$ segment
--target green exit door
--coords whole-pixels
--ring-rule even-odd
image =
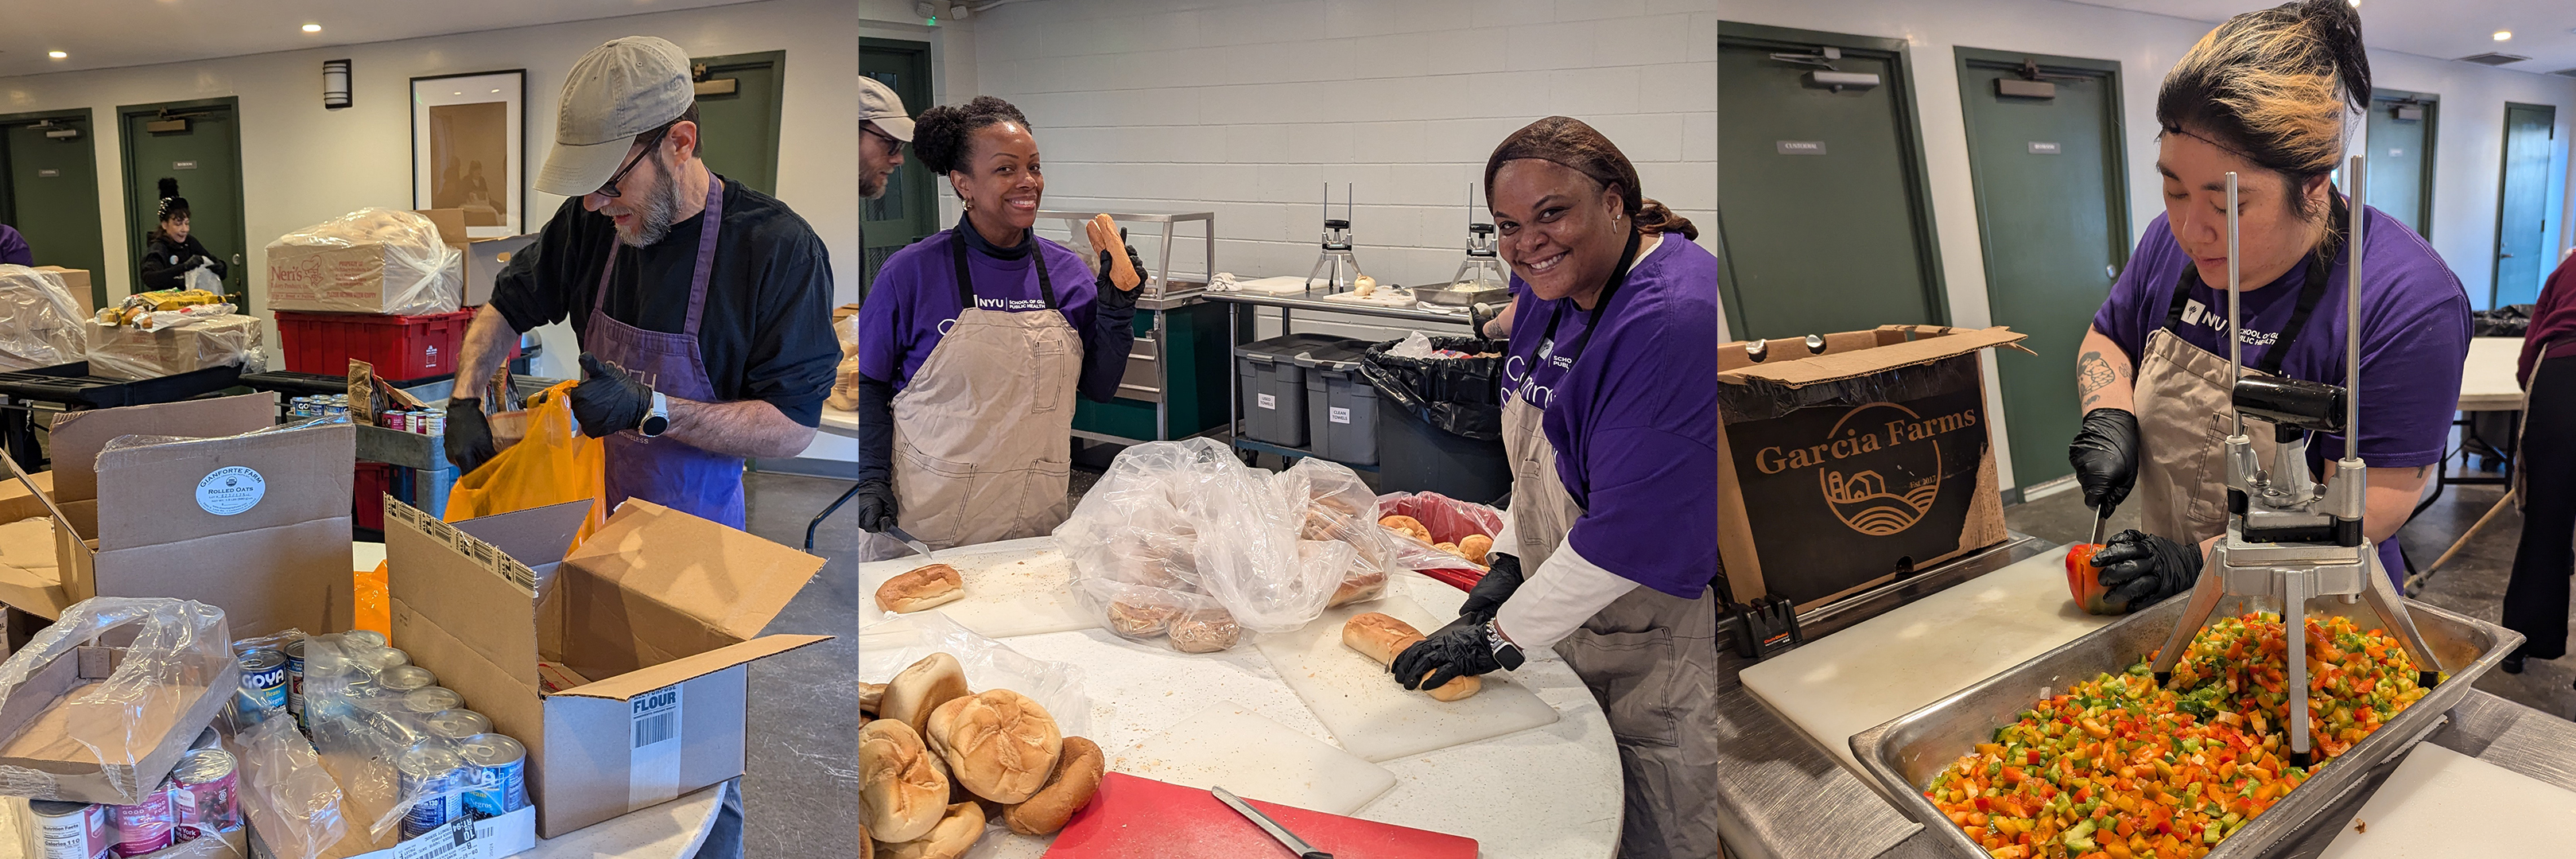
[[[1721,22],[1719,33],[1719,193],[1720,289],[1731,332],[1737,338],[1781,338],[1898,324],[1947,322],[1903,41]]]
[[[784,51],[692,58],[700,119],[703,159],[711,170],[773,197],[777,192],[777,166],[781,123]]]
[[[906,163],[890,176],[885,192],[877,199],[863,200],[862,257],[860,295],[863,301],[875,276],[887,257],[904,247],[942,229],[937,209],[936,180],[916,159],[907,157]],[[879,80],[895,92],[909,113],[916,116],[932,104],[928,44],[923,42],[861,38],[860,74]],[[852,134],[863,133],[854,127]]]
[[[2401,221],[2420,236],[2428,237],[2432,219],[2434,160],[2439,101],[2435,94],[2377,89],[2367,121],[2368,180],[2365,204]]]
[[[99,276],[105,260],[101,226],[94,148],[95,133],[89,108],[74,110],[0,116],[0,223],[10,224],[23,235],[38,264],[90,270],[93,306],[105,306],[105,283]]]
[[[1993,321],[2028,336],[2024,344],[2038,355],[2002,354],[1998,362],[2014,483],[2025,489],[2072,474],[2065,447],[2080,425],[2081,409],[2076,394],[2076,359],[2081,340],[2129,253],[2118,62],[1957,48],[1959,76]]]
[[[2544,277],[2555,268],[2556,261],[2546,231],[2548,173],[2554,136],[2554,106],[2506,103],[2504,151],[2495,265],[2490,307],[2535,302]]]
[[[123,144],[130,291],[141,291],[138,263],[158,225],[158,181],[166,177],[178,180],[180,196],[190,201],[192,234],[205,248],[209,256],[225,261],[229,270],[224,282],[227,299],[246,313],[252,311],[248,295],[247,246],[243,215],[237,99],[225,98],[118,107]]]

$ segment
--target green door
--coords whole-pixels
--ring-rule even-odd
[[[1744,339],[1790,337],[1898,324],[1945,322],[1936,258],[1902,41],[1734,24],[1721,23],[1719,54],[1719,233],[1722,254],[1721,291],[1733,336]],[[1875,75],[1876,85],[1835,87],[1817,82],[1842,74]]]
[[[935,178],[920,166],[918,159],[909,158],[890,178],[882,197],[863,201],[861,295],[863,301],[875,274],[890,254],[943,228],[937,212]],[[930,105],[931,82],[928,43],[870,38],[861,39],[860,73],[886,84],[902,100],[907,111],[916,116]]]
[[[165,177],[177,178],[180,196],[188,200],[191,210],[191,233],[211,255],[229,266],[224,282],[228,299],[246,313],[252,311],[248,296],[247,243],[244,226],[236,99],[228,98],[118,107],[123,139],[130,290],[140,291],[139,261],[148,244],[148,236],[158,228],[158,181]],[[162,123],[179,123],[168,130],[152,131],[147,127]]]
[[[2438,95],[2381,89],[2376,90],[2367,123],[2368,183],[2366,189],[2366,204],[2402,222],[2421,237],[2430,235],[2436,121],[2439,107]]]
[[[783,51],[761,53],[693,58],[704,162],[715,172],[768,195],[775,196],[783,80]]]
[[[0,117],[0,211],[0,222],[16,227],[28,243],[37,263],[92,271],[93,307],[106,305],[106,283],[99,277],[105,263],[94,151],[95,131],[88,108],[78,110]]]
[[[2014,482],[2026,488],[2071,475],[2065,447],[2078,429],[2082,410],[2076,395],[2076,358],[2082,338],[2130,250],[2124,189],[2118,63],[1958,48],[1959,76],[1993,321],[2029,336],[2025,343],[2038,357],[2008,353],[1998,358]],[[2048,95],[2004,95],[2001,88],[2032,93],[2034,84],[2046,85]]]
[[[2492,307],[2535,302],[2543,280],[2556,264],[2545,231],[2551,143],[2554,138],[2554,106],[2506,103],[2504,151]]]

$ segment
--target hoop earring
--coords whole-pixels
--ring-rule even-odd
[[[971,200],[961,200],[961,212],[972,212],[972,205]]]

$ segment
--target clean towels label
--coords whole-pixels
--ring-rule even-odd
[[[201,479],[195,493],[196,503],[204,510],[217,516],[231,516],[253,509],[265,496],[265,479],[259,472],[244,466],[230,466],[217,469]]]
[[[631,700],[631,738],[629,792],[629,809],[642,808],[668,801],[678,796],[681,763],[682,689],[678,684],[635,696]]]
[[[1337,424],[1351,424],[1350,408],[1342,407],[1328,407],[1328,421]]]
[[[1277,408],[1275,395],[1263,393],[1261,394],[1256,394],[1257,402],[1257,406],[1262,409],[1273,410]]]

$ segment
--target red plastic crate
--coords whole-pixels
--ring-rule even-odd
[[[478,308],[465,308],[451,313],[408,316],[275,311],[286,371],[339,376],[347,372],[350,359],[370,362],[378,378],[403,381],[453,374],[456,353]],[[514,341],[508,358],[516,358],[520,350]]]
[[[355,463],[353,491],[353,525],[360,529],[382,530],[383,518],[383,496],[394,491],[395,465],[360,461]]]

